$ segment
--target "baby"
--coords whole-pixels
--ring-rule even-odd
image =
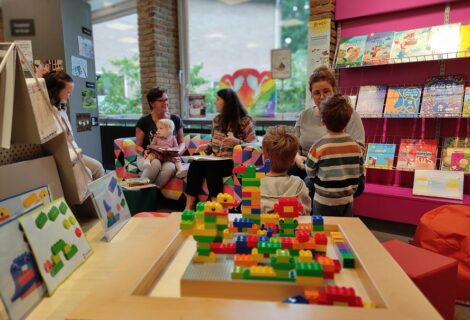
[[[174,155],[178,153],[178,143],[175,136],[173,134],[174,128],[174,124],[172,120],[168,119],[160,119],[157,123],[157,132],[153,138],[150,144],[147,148],[148,149],[148,153],[143,164],[143,170],[150,168],[152,160],[157,159],[163,163],[164,162],[170,161],[174,163],[178,174],[182,168],[181,162],[181,158]]]

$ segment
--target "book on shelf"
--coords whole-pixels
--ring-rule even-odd
[[[420,104],[421,100],[422,88],[414,86],[408,87],[390,86],[387,92],[387,96],[385,104],[384,117],[418,117]]]
[[[404,170],[429,169],[430,171],[436,167],[437,149],[437,140],[433,139],[401,139],[399,148],[397,165],[397,169]]]
[[[464,172],[452,172],[436,170],[416,170],[414,176],[413,191],[413,195],[428,196],[463,200],[463,196]]]
[[[468,160],[470,160],[470,137],[448,137],[444,139],[441,152],[441,170],[448,171],[463,171],[470,172],[470,169],[468,165]]]
[[[362,63],[363,66],[389,64],[391,49],[394,37],[394,32],[381,32],[379,33],[372,33],[367,36]]]
[[[470,117],[470,87],[465,87],[464,92],[464,99],[463,104],[462,117]]]
[[[420,61],[430,60],[432,59],[430,41],[430,27],[403,31],[395,32],[392,47],[390,59],[390,63],[396,63]]]
[[[460,37],[460,23],[449,24],[439,25],[431,27],[430,33],[430,37],[432,58],[435,60],[439,59],[443,59],[456,58],[459,47]]]
[[[461,25],[460,30],[460,39],[458,57],[470,57],[470,24],[466,25]]]
[[[365,164],[366,167],[369,168],[392,169],[393,168],[394,156],[396,148],[395,144],[370,143],[369,143],[367,149],[367,154]]]
[[[340,41],[336,61],[336,67],[343,67],[360,66],[362,62],[364,51],[365,44],[368,37],[364,35],[362,36],[358,36],[343,38]]]
[[[430,78],[428,78],[424,87],[420,114],[425,117],[445,117],[460,116],[462,111],[463,103],[464,87],[465,83],[463,75],[450,75],[446,76],[437,76]]]
[[[366,116],[373,116],[371,117],[382,115],[383,111],[385,98],[386,94],[386,86],[382,85],[370,85],[368,86],[361,86],[358,94],[356,106],[356,111],[361,115]]]

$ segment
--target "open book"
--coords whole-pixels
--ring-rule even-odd
[[[165,147],[167,148],[152,145],[148,145],[147,148],[158,153],[167,155],[172,156],[178,156],[179,154],[179,148],[175,147],[169,147],[171,148]]]
[[[184,156],[182,157],[184,162],[199,161],[215,161],[226,160],[230,160],[233,158],[229,157],[218,157],[212,154],[210,155],[200,155]]]

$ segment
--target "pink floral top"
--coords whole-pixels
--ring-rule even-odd
[[[220,116],[218,115],[213,119],[212,126],[212,131],[211,133],[212,137],[210,145],[212,152],[215,156],[224,157],[231,157],[233,153],[233,149],[235,145],[224,145],[222,141],[228,136],[228,133],[224,133],[220,125]],[[247,143],[256,141],[256,135],[253,121],[250,117],[246,116],[241,119],[240,123],[240,127],[238,132],[233,134],[236,138],[241,140],[240,143]]]

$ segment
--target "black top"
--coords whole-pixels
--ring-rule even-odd
[[[142,146],[145,150],[152,140],[157,131],[157,127],[152,118],[151,114],[141,117],[135,126],[143,131],[145,136]],[[175,126],[173,134],[178,139],[177,134],[178,130],[182,128],[184,129],[184,125],[182,121],[178,115],[172,114],[171,113],[170,118],[173,122]]]

